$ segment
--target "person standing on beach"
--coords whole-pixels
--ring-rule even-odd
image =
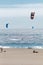
[[[3,52],[3,48],[0,48],[1,50],[1,54]]]

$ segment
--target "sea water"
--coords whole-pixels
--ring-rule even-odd
[[[34,48],[43,49],[43,30],[37,29],[39,30],[34,29],[36,30],[29,30],[31,29],[25,30],[18,30],[12,29],[14,30],[0,30],[0,49],[1,47],[4,48]]]

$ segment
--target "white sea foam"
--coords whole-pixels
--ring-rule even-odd
[[[0,46],[0,48],[11,48],[8,46]]]
[[[8,40],[17,41],[22,39],[10,39]]]
[[[31,48],[39,49],[43,49],[43,47],[39,46],[35,46]]]

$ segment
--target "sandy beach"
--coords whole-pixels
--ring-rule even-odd
[[[9,48],[10,49],[5,48],[5,50],[4,48],[2,53],[0,53],[0,65],[43,65],[43,49],[38,49],[40,50],[36,49],[35,50],[39,52],[37,53],[33,53],[33,50],[35,49],[21,49]],[[7,52],[4,52],[5,51]]]

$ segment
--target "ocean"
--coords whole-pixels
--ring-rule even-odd
[[[3,30],[0,30],[0,49],[1,47],[4,48],[32,48],[39,49],[43,49],[43,29],[39,30],[41,29],[36,30],[38,29],[32,30],[33,29],[29,30],[31,29],[23,30],[20,29],[20,30],[17,29],[16,31],[15,29],[11,30],[5,30],[7,29]]]

